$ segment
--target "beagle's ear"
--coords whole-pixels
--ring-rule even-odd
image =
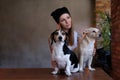
[[[69,37],[68,33],[65,32],[66,36],[65,44],[66,43],[67,45],[69,41]]]
[[[50,37],[51,41],[51,46],[53,44],[54,38],[54,33],[55,32],[51,33]]]

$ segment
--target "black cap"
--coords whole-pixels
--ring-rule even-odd
[[[70,14],[67,8],[65,7],[61,7],[63,8],[59,8],[52,12],[51,15],[57,23],[59,23],[59,19],[62,14],[67,13],[70,15]]]

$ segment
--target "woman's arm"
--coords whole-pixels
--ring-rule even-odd
[[[51,44],[51,39],[52,38],[48,37],[48,42],[51,54],[53,52],[53,48]]]
[[[51,63],[52,67],[56,67],[57,65],[57,64],[53,57],[53,46],[51,44],[51,38],[49,36],[48,40],[49,48],[50,48],[51,58]]]

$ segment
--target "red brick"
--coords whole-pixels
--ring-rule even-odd
[[[120,4],[119,6],[120,0],[111,0],[111,7],[112,13],[111,11],[112,15],[111,13],[112,25],[112,44],[111,42],[112,50],[111,48],[112,56],[112,70],[113,68],[112,72],[112,76],[114,80],[119,80],[120,78],[119,74],[120,76]]]

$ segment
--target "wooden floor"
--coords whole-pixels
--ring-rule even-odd
[[[100,68],[96,68],[96,71],[92,72],[86,69],[85,70],[84,72],[73,73],[70,77],[66,76],[65,74],[53,75],[51,73],[52,69],[48,68],[31,69],[30,69],[29,68],[27,69],[0,69],[0,80],[114,80],[109,76]]]

